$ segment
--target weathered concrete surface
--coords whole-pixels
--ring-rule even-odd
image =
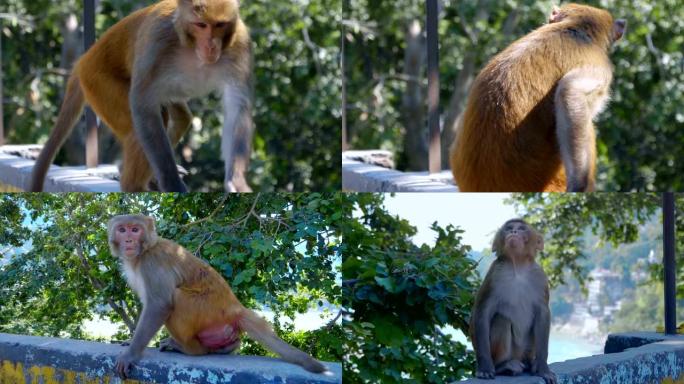
[[[550,368],[558,377],[558,384],[634,384],[659,383],[666,378],[679,378],[684,376],[684,336],[667,336],[666,340],[630,349],[617,353],[591,356],[550,364]],[[541,378],[528,376],[511,377],[497,376],[496,381],[488,380],[472,379],[458,383],[479,384],[505,383],[512,384],[535,384],[544,382]]]
[[[67,339],[51,338],[4,334],[0,333],[0,383],[118,383],[122,381],[112,373],[117,355],[126,348],[118,345]],[[217,384],[221,383],[240,384],[342,384],[342,369],[340,363],[325,363],[330,372],[323,374],[314,374],[306,371],[300,367],[277,359],[264,357],[212,355],[204,356],[188,356],[177,353],[162,352],[148,347],[143,358],[132,368],[130,380],[125,383],[200,383]]]
[[[385,150],[348,150],[343,153],[343,157],[348,160],[357,161],[367,164],[374,165],[390,169],[395,169],[394,157],[392,152]]]
[[[101,165],[94,169],[88,169],[84,166],[64,167],[52,165],[49,170],[44,185],[44,192],[120,192],[120,187],[118,181],[102,177],[119,174],[115,165]],[[30,145],[7,145],[0,147],[0,184],[9,185],[25,191],[29,188],[34,161],[20,156],[20,154],[38,151],[42,146]]]
[[[343,190],[347,191],[366,192],[454,192],[458,191],[456,187],[453,183],[453,177],[450,171],[446,170],[439,173],[430,175],[428,172],[402,172],[382,167],[376,165],[368,164],[355,160],[353,156],[347,157],[345,152],[342,159],[342,168]]]
[[[627,333],[610,334],[607,339],[604,349],[604,354],[620,352],[630,348],[633,348],[652,343],[668,340],[676,340],[682,337],[681,335],[666,335],[662,333],[650,332],[631,332]]]

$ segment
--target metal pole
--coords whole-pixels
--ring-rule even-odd
[[[85,114],[86,120],[86,164],[87,168],[96,168],[98,165],[98,147],[97,124],[97,119],[94,113],[90,108],[86,108]],[[95,16],[96,0],[84,0],[84,51],[86,51],[95,43]]]
[[[665,334],[676,334],[676,274],[675,251],[675,209],[674,196],[673,192],[664,192],[662,198],[663,224],[663,252],[664,274],[665,316]]]
[[[3,81],[2,58],[2,34],[1,32],[3,28],[2,22],[0,19],[0,146],[4,145],[4,123],[3,125],[4,117],[3,104],[4,100],[3,91]]]
[[[341,112],[342,134],[342,151],[346,151],[348,149],[347,122],[346,110],[347,104],[346,79],[345,47],[345,41],[346,27],[343,25],[341,29],[341,76],[342,85],[341,94],[341,100],[342,108]],[[349,11],[349,1],[345,0],[343,3],[343,17],[344,19],[345,11]]]
[[[427,0],[426,4],[427,12],[426,26],[427,38],[428,83],[428,118],[429,140],[429,173],[436,173],[441,171],[441,157],[440,138],[439,115],[439,69],[438,24],[439,13],[437,0]]]

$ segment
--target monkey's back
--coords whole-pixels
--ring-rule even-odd
[[[131,76],[134,63],[134,55],[136,42],[149,38],[149,34],[144,30],[149,29],[150,20],[154,22],[171,23],[171,18],[175,9],[175,2],[171,0],[165,0],[138,10],[123,18],[112,26],[96,41],[92,47],[81,56],[74,66],[73,72],[78,78],[82,87],[87,103],[91,105],[91,100],[95,100],[95,94],[102,85],[104,79],[115,79],[117,83],[122,85],[120,96],[127,100],[131,82]],[[129,133],[113,131],[118,137]],[[148,18],[152,14],[156,14],[156,18]],[[111,122],[105,122],[111,126]]]
[[[476,78],[470,92],[465,113],[451,149],[450,161],[453,174],[460,191],[564,191],[566,187],[566,178],[558,148],[554,115],[554,94],[558,81],[570,70],[599,60],[607,61],[606,53],[590,44],[579,41],[567,32],[562,23],[545,25],[516,41],[490,61]]]
[[[227,324],[237,331],[237,327],[233,320],[239,316],[244,308],[239,302],[223,277],[207,263],[183,249],[183,252],[176,252],[177,262],[180,267],[179,273],[182,275],[181,282],[175,290],[173,296],[173,309],[165,324],[170,333],[179,340],[185,341],[188,335],[194,337],[200,332],[214,326]]]

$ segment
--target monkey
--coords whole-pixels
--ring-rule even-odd
[[[239,0],[164,0],[132,13],[114,25],[77,61],[68,80],[65,95],[54,129],[39,156],[34,167],[30,189],[41,192],[48,168],[81,115],[84,105],[88,104],[106,125],[110,127],[122,147],[122,163],[120,169],[120,183],[122,191],[133,192],[147,190],[152,175],[162,191],[186,192],[187,188],[178,175],[173,149],[191,126],[192,116],[187,104],[188,99],[202,96],[216,90],[223,90],[223,114],[222,153],[225,163],[225,187],[228,192],[252,190],[244,179],[250,155],[253,130],[251,113],[252,105],[252,47],[248,29],[239,16]]]
[[[516,41],[490,60],[474,81],[450,151],[450,166],[459,191],[476,192],[592,191],[595,187],[595,132],[592,120],[602,111],[608,100],[613,68],[608,56],[609,49],[625,33],[626,21],[622,19],[614,20],[608,11],[583,5],[569,4],[553,9],[548,23]]]
[[[112,254],[120,260],[123,273],[128,283],[142,303],[142,311],[128,348],[117,357],[115,370],[122,379],[129,375],[131,365],[140,359],[145,348],[163,324],[171,336],[160,343],[160,350],[181,352],[190,355],[201,355],[211,353],[231,353],[239,347],[241,333],[245,332],[252,338],[281,356],[284,360],[301,366],[310,372],[321,373],[327,370],[323,364],[304,352],[288,344],[276,335],[266,320],[241,304],[225,280],[207,263],[189,252],[177,243],[159,236],[156,231],[154,218],[135,214],[115,216],[108,221],[108,241]]]
[[[556,377],[547,364],[549,334],[550,329],[549,287],[547,278],[543,270],[535,261],[536,254],[543,250],[543,237],[522,219],[510,219],[497,232],[494,238],[492,248],[496,255],[496,259],[490,267],[481,287],[477,293],[470,321],[470,334],[476,354],[477,369],[476,377],[484,379],[494,379],[496,374],[516,375],[525,372],[540,376],[549,384],[556,384]]]

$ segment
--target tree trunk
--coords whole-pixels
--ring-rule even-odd
[[[426,52],[426,47],[420,24],[417,20],[413,20],[407,29],[407,47],[405,51],[405,58],[404,73],[407,79],[406,90],[402,98],[402,113],[406,135],[404,139],[403,150],[405,157],[407,170],[418,171],[427,170],[428,162],[427,128],[425,118],[425,93],[421,83],[421,76]]]

